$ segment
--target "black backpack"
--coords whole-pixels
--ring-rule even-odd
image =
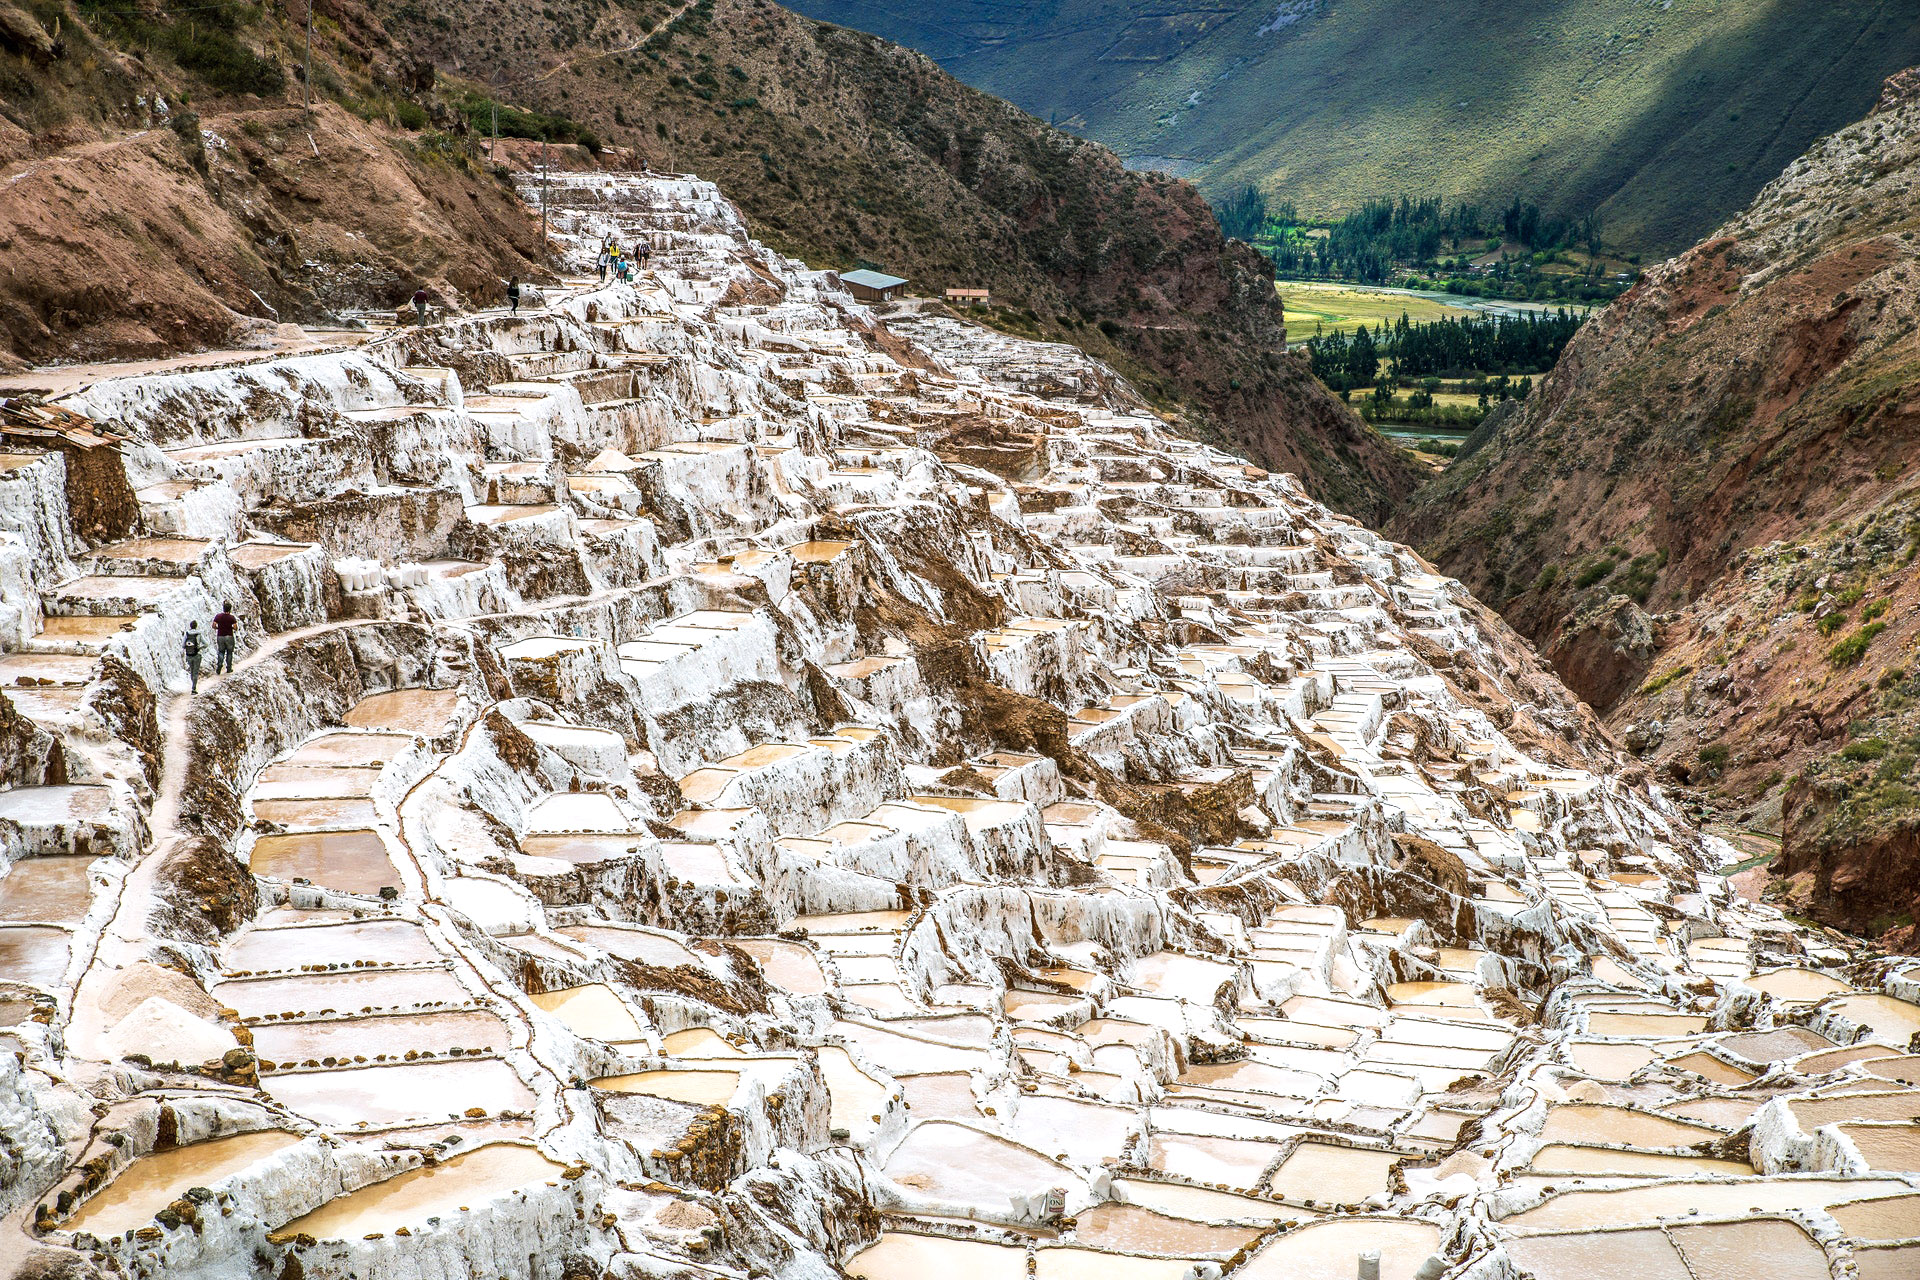
[[[190,657],[198,657],[201,652],[201,637],[197,631],[189,631],[184,638],[184,647],[186,654]]]

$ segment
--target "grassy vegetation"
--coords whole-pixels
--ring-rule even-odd
[[[1427,298],[1340,283],[1286,282],[1277,287],[1283,302],[1290,341],[1301,341],[1317,332],[1351,332],[1364,325],[1369,328],[1397,321],[1404,312],[1415,323],[1446,318],[1463,318],[1474,314],[1472,310]]]
[[[246,37],[247,30],[261,21],[265,11],[253,5],[208,6],[185,10],[156,8],[151,11],[107,0],[80,0],[79,11],[98,33],[124,46],[163,53],[216,93],[273,97],[285,91],[287,75],[278,63],[255,52]]]
[[[1273,0],[1240,0],[1195,14],[1135,0],[960,0],[933,6],[901,0],[794,0],[806,14],[869,30],[933,54],[955,73],[1032,111],[1112,145],[1135,163],[1163,163],[1223,195],[1252,182],[1314,217],[1338,217],[1371,198],[1412,191],[1498,203],[1519,194],[1561,215],[1601,214],[1607,242],[1653,252],[1683,248],[1737,209],[1816,138],[1864,115],[1884,77],[1920,60],[1920,28],[1900,5],[1792,5],[1769,0],[1545,0],[1525,5],[1418,5],[1399,0],[1359,0],[1280,6]],[[1280,11],[1294,20],[1265,33]]]

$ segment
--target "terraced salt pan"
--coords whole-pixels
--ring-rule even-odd
[[[1028,1280],[1026,1251],[1022,1248],[898,1232],[884,1232],[875,1243],[860,1252],[845,1263],[847,1274],[857,1280],[924,1280],[939,1276],[964,1276],[971,1280]]]
[[[645,848],[641,840],[651,838],[630,834],[569,834],[565,835],[527,835],[519,841],[521,852],[531,857],[549,858],[575,865],[591,865],[617,859],[637,856]]]
[[[1065,1246],[1050,1246],[1036,1250],[1034,1257],[1034,1280],[1179,1280],[1188,1270],[1187,1260],[1140,1257],[1089,1248],[1085,1249]]]
[[[1884,994],[1870,993],[1835,998],[1822,1005],[1822,1010],[1840,1015],[1870,1029],[1873,1038],[1903,1047],[1920,1029],[1920,1006]]]
[[[1551,1107],[1540,1131],[1540,1138],[1545,1142],[1614,1144],[1655,1148],[1686,1147],[1699,1142],[1716,1140],[1721,1135],[1709,1129],[1622,1107],[1569,1104]]]
[[[559,1180],[566,1167],[545,1157],[534,1147],[510,1143],[493,1143],[449,1157],[434,1165],[413,1169],[339,1197],[309,1213],[283,1224],[271,1236],[280,1241],[304,1234],[320,1239],[359,1239],[371,1233],[387,1233],[402,1227],[424,1227],[428,1219],[486,1207],[487,1203],[522,1187]]]
[[[1826,1253],[1796,1224],[1775,1219],[1721,1224],[1530,1237],[1509,1243],[1510,1257],[1540,1280],[1583,1280],[1596,1275],[1629,1275],[1638,1280],[1736,1280],[1759,1273],[1773,1280],[1827,1280],[1830,1273]]]
[[[47,855],[22,859],[5,868],[0,877],[0,921],[75,925],[87,915],[92,901],[92,891],[87,869],[94,859],[85,855]]]
[[[379,819],[372,800],[362,797],[340,798],[296,799],[257,799],[250,802],[254,815],[262,821],[273,823],[284,831],[308,832],[347,827],[366,827]]]
[[[0,975],[15,981],[45,988],[54,988],[63,980],[69,963],[70,935],[60,928],[29,926],[0,926]]]
[[[412,739],[397,733],[373,732],[332,732],[311,739],[282,763],[288,766],[359,766],[372,767],[384,764],[410,745]]]
[[[1667,1060],[1669,1066],[1691,1072],[1715,1083],[1734,1086],[1744,1085],[1757,1078],[1757,1073],[1729,1063],[1704,1050],[1677,1056]]]
[[[599,949],[622,959],[657,967],[670,968],[686,965],[703,967],[700,958],[682,942],[672,935],[636,927],[607,924],[565,926],[554,931],[562,936]]]
[[[1214,1225],[1159,1213],[1138,1205],[1107,1202],[1077,1214],[1073,1237],[1076,1242],[1091,1247],[1133,1253],[1146,1253],[1185,1258],[1224,1258],[1251,1243],[1260,1234],[1257,1228]]]
[[[155,1214],[193,1187],[212,1186],[299,1142],[300,1136],[281,1130],[266,1130],[210,1140],[144,1156],[122,1169],[107,1186],[86,1199],[62,1225],[64,1230],[89,1232],[104,1239],[148,1225]]]
[[[529,998],[535,1006],[556,1016],[575,1034],[612,1043],[630,1043],[644,1039],[644,1032],[631,1011],[612,988],[598,983],[584,986],[531,994]]]
[[[768,939],[738,939],[733,943],[755,959],[769,982],[795,995],[812,996],[824,994],[828,988],[827,980],[817,960],[809,949],[797,943]]]
[[[506,1049],[509,1039],[505,1025],[494,1015],[478,1012],[392,1014],[301,1022],[285,1021],[262,1022],[252,1029],[255,1051],[262,1060],[285,1063],[334,1057],[338,1059],[384,1056],[397,1058],[409,1051],[444,1053],[452,1049],[498,1051]]]
[[[1852,1142],[1869,1169],[1877,1171],[1900,1172],[1920,1171],[1920,1124],[1846,1124],[1839,1126],[1839,1132]]]
[[[249,867],[256,875],[289,882],[300,879],[322,887],[359,895],[376,895],[382,887],[400,885],[400,878],[379,835],[373,830],[267,835],[257,839],[249,856]]]
[[[1797,1003],[1815,1002],[1828,996],[1848,991],[1850,986],[1843,981],[1820,971],[1801,968],[1784,968],[1770,971],[1745,980],[1747,985],[1783,1001]]]
[[[1832,1215],[1846,1234],[1855,1239],[1866,1241],[1896,1241],[1920,1238],[1920,1195],[1900,1195],[1839,1206],[1831,1210]]]
[[[1115,1179],[1114,1186],[1127,1203],[1177,1218],[1216,1222],[1248,1221],[1275,1222],[1313,1216],[1311,1212],[1264,1199],[1180,1183],[1133,1179]]]
[[[823,1046],[816,1050],[821,1071],[828,1088],[831,1102],[831,1128],[849,1130],[855,1143],[866,1143],[874,1133],[889,1103],[890,1090],[858,1067],[844,1048],[837,1046]]]
[[[309,964],[338,964],[363,961],[395,965],[419,965],[437,962],[441,958],[419,926],[405,921],[371,920],[277,928],[253,928],[234,937],[224,952],[224,965],[229,972],[270,972],[296,969]]]
[[[1303,1202],[1311,1200],[1321,1204],[1354,1204],[1387,1190],[1388,1169],[1403,1157],[1400,1153],[1303,1141],[1293,1149],[1268,1180],[1268,1189],[1286,1199]]]
[[[1248,1190],[1258,1187],[1275,1153],[1271,1141],[1156,1132],[1148,1143],[1146,1166],[1156,1171],[1214,1186]]]
[[[323,974],[297,974],[277,977],[227,980],[217,984],[209,990],[214,999],[246,1019],[275,1013],[385,1010],[430,1005],[467,1003],[472,997],[448,969],[438,967],[400,970],[354,970]]]
[[[1503,1227],[1521,1233],[1585,1229],[1691,1217],[1703,1219],[1744,1218],[1753,1214],[1794,1210],[1821,1210],[1850,1202],[1912,1193],[1907,1183],[1883,1178],[1848,1179],[1803,1177],[1717,1182],[1671,1182],[1639,1187],[1597,1190],[1569,1190],[1503,1220]]]
[[[735,1070],[711,1068],[674,1068],[598,1078],[591,1082],[594,1087],[612,1092],[644,1095],[700,1106],[724,1106],[730,1103],[738,1089],[741,1073]]]
[[[1755,1171],[1745,1162],[1643,1152],[1624,1151],[1606,1147],[1559,1144],[1548,1144],[1535,1153],[1528,1166],[1531,1171],[1588,1175],[1615,1174],[1644,1174],[1665,1177],[1721,1175],[1748,1176]]]
[[[1004,1213],[1012,1196],[1037,1196],[1056,1186],[1070,1186],[1075,1180],[1070,1172],[1056,1162],[1015,1143],[973,1127],[953,1121],[932,1120],[915,1125],[887,1159],[884,1172],[889,1179],[922,1195]]]
[[[1357,1261],[1362,1252],[1379,1252],[1379,1280],[1414,1280],[1415,1273],[1439,1247],[1442,1231],[1429,1223],[1403,1219],[1369,1217],[1326,1220],[1312,1223],[1272,1239],[1235,1273],[1236,1280],[1348,1280],[1358,1274]]]
[[[274,1075],[262,1080],[266,1092],[288,1109],[318,1124],[347,1128],[456,1117],[475,1107],[494,1115],[503,1111],[531,1111],[533,1095],[508,1064],[498,1059],[465,1059],[381,1065]]]
[[[449,728],[462,695],[459,689],[408,688],[372,695],[363,699],[344,715],[344,722],[353,728],[435,736]]]

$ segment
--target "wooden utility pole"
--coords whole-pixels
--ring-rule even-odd
[[[307,0],[306,7],[305,34],[305,51],[303,77],[304,108],[310,112],[312,100],[312,80],[311,61],[314,0]]]
[[[489,153],[489,163],[497,163],[498,119],[498,102],[494,101],[491,105],[491,123],[492,135]]]
[[[543,258],[549,254],[548,227],[548,201],[547,197],[550,168],[547,139],[542,137],[541,177],[541,217]]]

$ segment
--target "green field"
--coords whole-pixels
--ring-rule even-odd
[[[1654,254],[1686,247],[1741,208],[1815,139],[1863,116],[1886,76],[1920,61],[1920,12],[1911,2],[1814,3],[1802,0],[1518,0],[1512,3],[1435,4],[1427,0],[1084,0],[952,0],[938,6],[904,0],[791,0],[806,15],[868,30],[926,52],[964,80],[1112,147],[1138,167],[1168,168],[1220,196],[1252,183],[1312,218],[1336,217],[1377,196],[1445,196],[1504,206],[1517,195],[1564,215],[1602,214],[1607,243]]]
[[[1313,336],[1317,326],[1322,332],[1352,331],[1363,325],[1369,328],[1396,322],[1403,313],[1414,323],[1450,318],[1463,318],[1475,313],[1466,308],[1448,305],[1429,298],[1390,293],[1348,284],[1286,281],[1276,286],[1284,304],[1289,343],[1299,343]]]

